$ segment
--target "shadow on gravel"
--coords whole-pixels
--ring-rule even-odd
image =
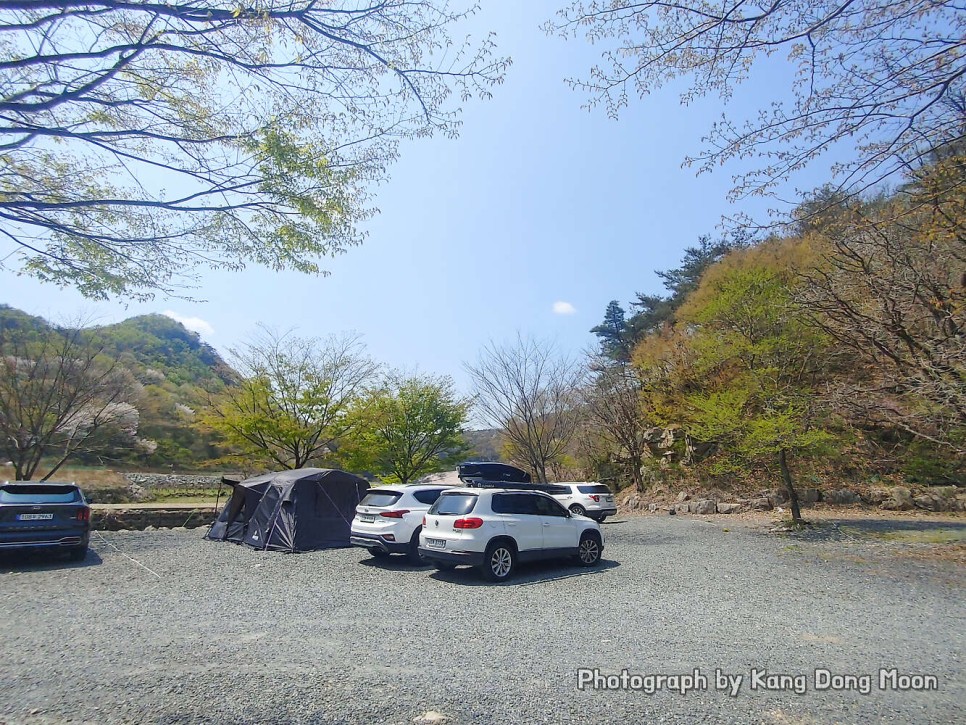
[[[365,558],[360,561],[361,565],[391,571],[424,571],[432,567],[428,564],[423,564],[417,565],[409,562],[405,556],[401,555],[394,555],[387,557],[373,557]]]
[[[456,584],[468,586],[528,586],[574,578],[597,575],[620,566],[620,563],[612,560],[602,560],[598,566],[589,568],[549,561],[518,565],[510,580],[502,583],[489,582],[473,567],[460,567],[450,570],[438,570],[431,574],[431,578]]]
[[[781,536],[794,540],[817,542],[834,542],[857,541],[888,543],[937,544],[959,544],[966,543],[966,522],[947,520],[924,520],[885,518],[820,519],[812,522],[810,526],[796,530],[782,531]]]
[[[922,532],[940,529],[959,532],[966,535],[966,522],[929,520],[921,521],[916,520],[876,519],[870,518],[868,519],[828,519],[827,522],[856,532],[875,534],[899,532]]]
[[[86,558],[82,561],[72,561],[68,559],[66,554],[61,552],[0,552],[0,573],[8,573],[16,571],[46,571],[64,569],[78,569],[101,565],[102,559],[93,549],[89,549]]]

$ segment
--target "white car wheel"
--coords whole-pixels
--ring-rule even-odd
[[[487,549],[483,566],[483,574],[492,581],[503,581],[510,577],[515,566],[516,555],[511,545],[501,542],[490,545]]]
[[[599,540],[594,536],[585,534],[580,541],[578,549],[578,559],[583,566],[593,566],[600,562],[601,554],[601,548]]]

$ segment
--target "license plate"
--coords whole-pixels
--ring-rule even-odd
[[[440,549],[445,548],[445,540],[429,538],[426,538],[427,548],[436,548]]]
[[[36,520],[53,520],[53,513],[25,513],[23,514],[19,514],[17,518],[21,521]]]
[[[371,523],[374,522],[376,517],[373,515],[360,515],[359,517],[361,522]]]

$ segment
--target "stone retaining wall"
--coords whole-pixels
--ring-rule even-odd
[[[150,528],[194,528],[210,526],[215,517],[214,506],[209,506],[192,509],[137,508],[123,509],[101,509],[94,507],[91,513],[91,529],[104,531],[131,530],[142,530]]]
[[[217,488],[222,479],[222,474],[198,475],[194,474],[158,473],[123,473],[124,477],[132,484],[148,489],[153,488]]]
[[[966,512],[966,489],[953,486],[922,488],[913,488],[903,486],[875,487],[861,493],[844,488],[823,491],[815,488],[802,488],[797,491],[802,508],[820,503],[838,505],[861,505],[874,506],[884,510],[907,511],[916,509],[933,512]],[[664,510],[671,514],[718,514],[741,513],[747,511],[769,511],[776,508],[788,508],[789,499],[785,489],[773,489],[748,497],[737,497],[731,502],[722,501],[718,497],[681,491],[674,502],[646,503],[641,495],[633,491],[619,500],[618,505],[621,511],[647,510],[653,512]]]

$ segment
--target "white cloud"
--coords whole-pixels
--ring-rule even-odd
[[[199,334],[205,336],[211,336],[214,332],[214,328],[204,319],[197,317],[186,317],[172,311],[164,311],[162,314],[180,323],[186,328]]]
[[[576,313],[576,308],[571,303],[564,301],[555,301],[552,308],[555,315],[571,315]]]

